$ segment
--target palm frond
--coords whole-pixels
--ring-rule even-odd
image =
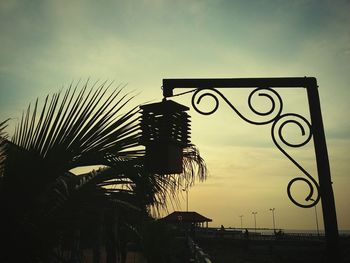
[[[98,177],[97,180],[101,180],[97,185],[101,187],[109,185],[109,192],[119,192],[122,187],[120,186],[119,182],[125,182],[124,187],[135,193],[138,198],[138,205],[142,207],[148,207],[149,210],[153,211],[152,214],[157,216],[161,210],[166,209],[169,201],[177,205],[179,204],[179,194],[183,188],[191,187],[194,184],[195,180],[201,181],[205,180],[207,173],[206,165],[197,148],[193,145],[184,149],[183,170],[183,174],[170,174],[166,175],[156,174],[150,174],[145,171],[144,166],[144,161],[143,157],[129,161],[121,161],[112,157],[107,161],[109,161],[108,165],[113,168],[107,177]]]
[[[138,145],[139,138],[138,107],[133,108],[125,113],[121,113],[133,97],[128,94],[122,94],[123,88],[119,87],[108,94],[110,87],[105,81],[97,87],[97,82],[88,89],[88,81],[78,93],[78,86],[71,86],[64,92],[63,97],[61,92],[46,97],[43,106],[39,111],[37,99],[32,111],[30,105],[17,126],[13,137],[12,142],[25,150],[40,157],[46,167],[56,172],[45,175],[53,174],[55,178],[58,174],[79,166],[92,165],[96,164],[101,165],[105,163],[108,156],[112,154],[121,159],[131,159],[143,154]]]
[[[8,119],[0,123],[0,181],[2,177],[3,177],[5,165],[6,155],[6,143],[8,136],[6,132],[5,133],[6,126],[7,128]]]

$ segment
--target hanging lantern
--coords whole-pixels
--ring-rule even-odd
[[[189,108],[170,100],[163,100],[162,102],[144,105],[140,107],[142,111],[141,125],[142,133],[141,143],[146,146],[146,154],[145,167],[149,172],[163,174],[168,174],[181,173],[182,169],[183,149],[190,145],[190,117],[186,112]]]

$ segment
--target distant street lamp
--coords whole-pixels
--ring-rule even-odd
[[[314,206],[315,212],[315,216],[316,222],[317,232],[318,236],[320,236],[319,229],[318,220],[317,209],[317,205]],[[316,201],[314,199],[310,198],[311,201]]]
[[[273,225],[274,233],[276,231],[275,222],[275,218],[274,214],[275,208],[271,208],[269,209],[272,213]]]
[[[256,227],[257,229],[256,224],[256,214],[259,212],[252,212],[253,216],[254,216],[255,228],[255,233],[256,231]]]
[[[186,191],[186,210],[188,213],[188,187],[185,188],[181,190],[184,191]]]
[[[243,215],[238,216],[240,217],[241,225],[241,229],[243,229],[243,218],[242,220],[243,216]]]

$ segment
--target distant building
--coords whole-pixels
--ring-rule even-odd
[[[206,217],[196,212],[176,211],[172,212],[172,213],[161,219],[162,221],[174,224],[187,224],[203,227],[205,222],[206,226],[207,228],[208,226],[208,222],[212,222],[212,219]]]

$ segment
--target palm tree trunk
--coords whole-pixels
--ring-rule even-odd
[[[80,251],[80,228],[78,225],[74,231],[73,244],[73,245],[71,253],[71,262],[74,263],[79,263],[81,262]]]
[[[97,223],[95,241],[93,251],[93,263],[98,263],[100,262],[101,254],[101,250],[103,230],[103,214],[101,211],[97,216]]]
[[[116,263],[117,261],[116,244],[117,246],[116,237],[116,214],[114,209],[111,209],[106,211],[105,219],[106,243],[106,253],[107,258],[106,262],[109,263]]]

